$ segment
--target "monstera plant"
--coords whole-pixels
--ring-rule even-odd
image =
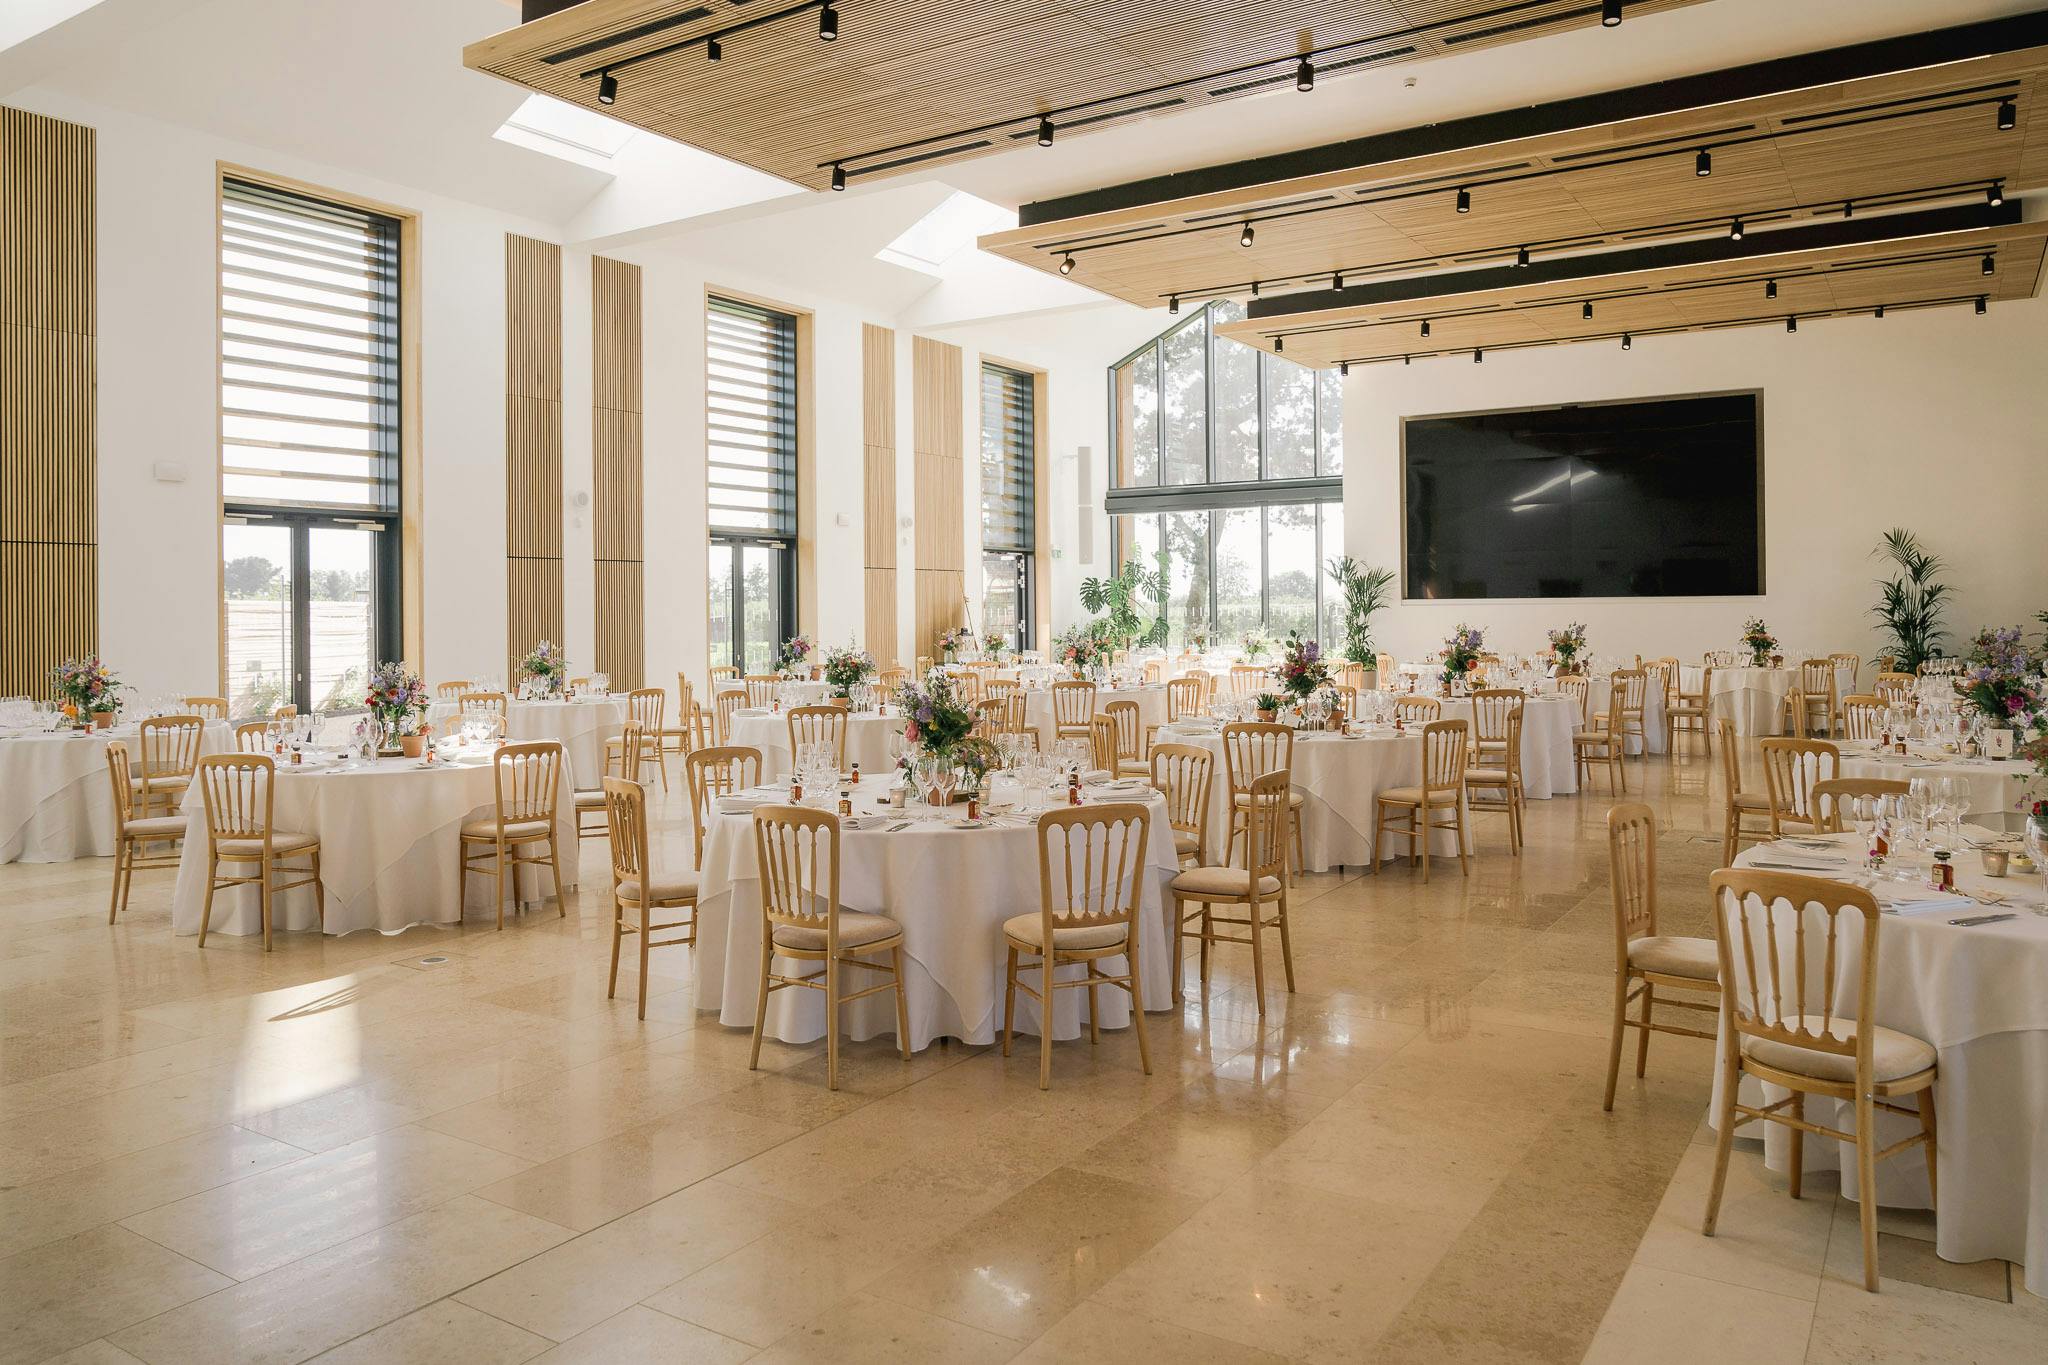
[[[1137,645],[1164,646],[1169,636],[1165,610],[1168,588],[1164,569],[1147,570],[1135,559],[1127,561],[1117,573],[1106,578],[1088,577],[1081,586],[1080,597],[1084,609],[1100,615],[1098,635],[1122,649]]]

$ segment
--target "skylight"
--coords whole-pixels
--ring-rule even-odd
[[[876,254],[877,259],[928,274],[939,275],[948,261],[972,246],[977,236],[1016,226],[1015,213],[965,192],[955,191]]]
[[[494,134],[497,139],[602,171],[635,134],[634,128],[583,108],[539,94],[531,94]]]

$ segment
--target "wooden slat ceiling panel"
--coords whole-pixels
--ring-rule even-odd
[[[983,155],[1029,141],[1039,112],[1066,111],[1064,136],[1075,136],[1164,111],[1262,91],[1292,80],[1292,61],[1303,51],[1315,52],[1321,81],[1392,61],[1419,60],[1598,24],[1598,6],[1583,0],[1136,0],[837,0],[840,38],[820,42],[815,8],[722,39],[723,60],[710,63],[701,44],[620,70],[618,102],[600,110],[593,70],[790,7],[789,0],[587,0],[579,5],[473,44],[464,51],[465,65],[817,189],[830,183],[829,163],[846,162],[849,177],[876,176]],[[706,15],[640,37],[602,41],[700,8]],[[1630,20],[1701,0],[1629,0]],[[545,60],[585,45],[590,55]],[[999,121],[1002,128],[954,136]]]
[[[1326,285],[1331,271],[1359,281],[1453,265],[1502,264],[1522,246],[1560,252],[1703,235],[1740,216],[1750,229],[1841,217],[1845,200],[1866,212],[1982,199],[1995,180],[2011,195],[2048,184],[2048,46],[1535,136],[1040,223],[981,239],[982,248],[1046,271],[1073,253],[1071,279],[1142,307],[1225,295],[1244,297],[1255,279],[1266,294]],[[1997,129],[1997,104],[2016,97],[2018,128]],[[1453,203],[1459,187],[1471,188],[1473,211],[1458,215]],[[1694,174],[1695,153],[1711,147],[1712,175]],[[1255,226],[1253,247],[1237,245],[1246,221]]]
[[[1611,341],[1626,331],[1639,338],[1666,331],[1763,324],[1782,326],[1785,318],[1933,306],[1967,305],[1978,295],[1994,301],[2031,298],[2040,282],[2048,223],[2017,224],[1562,281],[1557,281],[1251,319],[1220,326],[1217,334],[1270,351],[1282,335],[1286,360],[1317,367],[1595,339]],[[1980,261],[1989,252],[1996,273],[1985,277]],[[1765,281],[1776,281],[1777,298],[1766,298]],[[1594,301],[1594,318],[1582,317],[1583,304]],[[1429,338],[1419,336],[1424,319],[1430,322]]]

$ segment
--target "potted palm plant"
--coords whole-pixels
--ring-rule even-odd
[[[1349,662],[1371,668],[1376,659],[1376,648],[1370,634],[1370,617],[1390,604],[1390,588],[1396,577],[1393,570],[1382,567],[1365,567],[1348,555],[1331,558],[1328,565],[1329,572],[1338,585],[1344,601],[1345,658]]]
[[[1942,560],[1924,549],[1910,530],[1897,527],[1887,532],[1873,555],[1885,557],[1898,570],[1892,578],[1879,581],[1881,600],[1870,612],[1880,621],[1880,631],[1892,656],[1892,667],[1903,672],[1915,672],[1924,661],[1940,655],[1940,644],[1946,633],[1941,626],[1941,614],[1950,588],[1935,577],[1945,567]]]

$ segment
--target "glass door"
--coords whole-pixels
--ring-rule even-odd
[[[361,711],[368,676],[377,661],[400,656],[396,594],[396,538],[382,522],[327,516],[229,509],[222,530],[226,688],[232,717],[266,716],[279,704],[292,704],[305,714]]]
[[[719,537],[711,540],[709,554],[708,649],[712,665],[732,664],[744,674],[769,672],[776,665],[782,642],[795,632],[794,583],[788,542]]]
[[[223,627],[225,643],[225,687],[231,717],[268,716],[278,704],[294,701],[296,633],[294,627],[295,584],[293,535],[290,527],[258,523],[223,525]]]

